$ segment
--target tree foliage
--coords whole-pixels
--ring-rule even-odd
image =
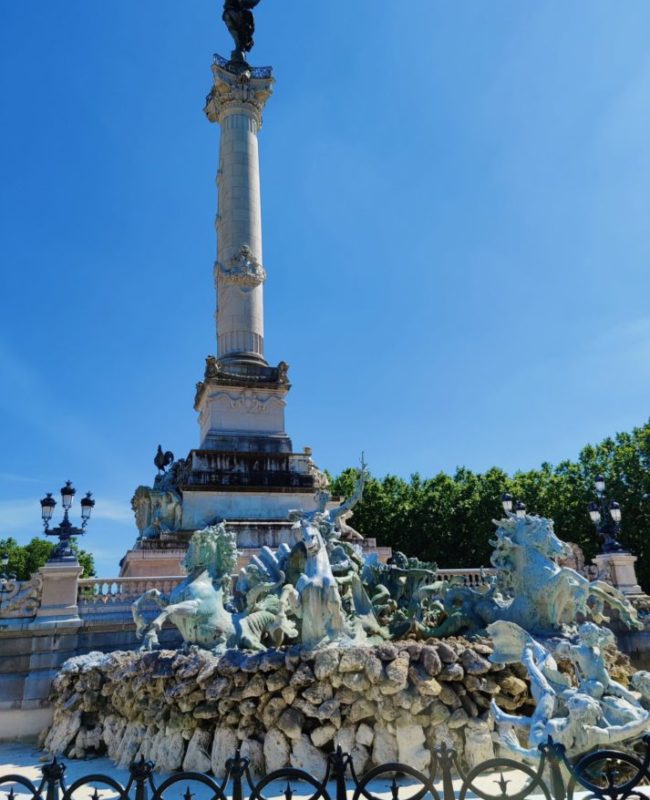
[[[20,580],[26,580],[35,572],[46,563],[55,545],[53,542],[40,538],[34,538],[26,545],[19,545],[15,539],[10,537],[6,539],[0,539],[0,554],[8,553],[9,558],[7,573],[15,576]],[[79,548],[75,541],[70,544],[83,569],[82,577],[89,577],[95,575],[93,555]]]
[[[452,475],[441,473],[429,479],[414,473],[408,481],[392,475],[379,479],[370,477],[363,498],[355,510],[352,524],[363,536],[376,538],[378,543],[436,563],[445,568],[489,566],[493,528],[492,520],[502,518],[501,494],[506,491],[525,503],[529,512],[552,518],[559,538],[580,544],[589,560],[599,551],[599,543],[587,512],[588,503],[595,499],[594,480],[599,473],[605,476],[607,483],[606,495],[620,502],[623,512],[621,542],[638,557],[637,574],[642,587],[650,588],[650,440],[650,423],[584,448],[576,461],[564,461],[556,466],[545,463],[538,469],[508,475],[496,466],[481,474],[462,467]],[[348,496],[356,478],[355,469],[348,469],[332,480],[331,489],[335,495]]]

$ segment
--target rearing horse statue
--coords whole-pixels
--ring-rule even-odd
[[[491,591],[477,599],[476,610],[486,623],[499,619],[514,622],[530,632],[549,634],[561,630],[563,625],[573,624],[579,614],[588,615],[598,623],[605,621],[604,608],[606,604],[618,611],[623,622],[632,627],[640,627],[636,612],[620,591],[602,581],[590,581],[571,568],[558,566],[556,559],[567,554],[567,545],[554,533],[552,520],[534,516],[519,517],[511,515],[506,519],[494,523],[498,526],[491,562],[497,571],[496,583]]]
[[[189,576],[167,596],[156,589],[149,590],[133,603],[132,610],[138,637],[144,637],[143,649],[150,650],[159,645],[158,634],[164,622],[168,619],[175,624],[187,644],[196,644],[206,647],[224,647],[231,640],[235,632],[231,614],[224,605],[230,597],[230,587],[231,575],[236,565],[237,552],[235,535],[226,531],[225,523],[193,533],[184,562]],[[141,605],[146,600],[151,600],[164,610],[148,625],[142,614]]]

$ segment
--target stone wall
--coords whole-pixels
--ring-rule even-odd
[[[493,665],[487,659],[492,650],[489,640],[469,641],[459,638],[379,645],[371,648],[326,649],[301,653],[297,648],[251,655],[231,650],[220,658],[206,651],[94,654],[69,660],[53,683],[54,722],[44,742],[50,752],[77,758],[103,751],[122,766],[140,755],[152,760],[160,771],[178,769],[210,771],[222,777],[226,759],[232,756],[239,742],[257,774],[290,765],[323,775],[326,754],[339,744],[352,755],[358,771],[396,759],[423,770],[430,764],[432,749],[444,742],[456,749],[470,766],[493,756],[488,710],[492,697],[508,712],[531,705],[524,667]]]

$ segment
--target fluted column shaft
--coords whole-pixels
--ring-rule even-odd
[[[263,266],[258,134],[261,127],[263,107],[272,90],[273,80],[270,76],[262,78],[252,76],[250,72],[236,74],[216,63],[213,67],[214,85],[206,107],[207,118],[221,125],[220,157],[218,174],[217,259],[215,266],[215,280],[217,295],[217,353],[219,358],[264,360],[263,284],[266,276]]]

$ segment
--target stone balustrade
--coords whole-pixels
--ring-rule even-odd
[[[157,589],[166,595],[170,592],[187,576],[160,576],[162,577],[98,578],[87,578],[78,580],[78,601],[81,612],[84,605],[118,605],[130,603],[150,589]],[[494,569],[468,568],[457,568],[455,569],[440,569],[437,576],[441,579],[464,583],[470,586],[479,586],[486,578],[494,573]]]
[[[81,614],[84,606],[101,604],[106,605],[121,605],[125,603],[131,603],[150,589],[157,589],[164,594],[168,594],[184,579],[184,575],[169,575],[153,578],[82,578],[78,583],[77,597]]]
[[[446,580],[451,582],[462,583],[471,587],[476,587],[484,583],[487,578],[495,574],[495,570],[491,568],[487,569],[479,568],[458,568],[446,569],[440,568],[437,572],[437,576],[439,580]]]

